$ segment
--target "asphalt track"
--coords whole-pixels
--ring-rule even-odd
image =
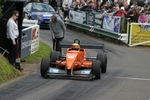
[[[148,47],[133,47],[131,48],[126,46],[120,45],[96,38],[82,34],[79,32],[72,31],[68,29],[66,33],[66,35],[63,41],[67,42],[71,42],[76,38],[80,39],[82,41],[80,42],[89,43],[105,43],[108,60],[108,69],[106,74],[102,74],[102,78],[99,80],[92,80],[94,81],[79,79],[71,79],[57,78],[53,78],[45,79],[41,78],[39,71],[32,74],[26,77],[15,82],[0,88],[0,100],[150,100],[150,48]],[[41,36],[40,40],[46,43],[51,46],[52,45],[51,36],[49,32],[49,30],[45,30],[43,29],[39,32],[41,33],[40,38]],[[88,53],[90,55],[95,55],[97,52],[97,50],[89,50]]]

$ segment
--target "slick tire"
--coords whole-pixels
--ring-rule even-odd
[[[101,66],[100,68],[101,62],[98,60],[93,60],[92,63],[92,74],[95,75],[95,79],[100,79],[101,77]]]
[[[58,51],[52,51],[50,55],[51,62],[56,62],[56,59],[57,61],[60,57],[60,52]]]
[[[43,58],[41,62],[40,72],[42,77],[45,78],[47,78],[48,77],[47,72],[49,69],[50,62],[50,58]]]
[[[101,69],[102,73],[106,73],[107,69],[107,56],[105,52],[104,54],[101,50],[97,55],[97,58],[96,59],[101,61]]]

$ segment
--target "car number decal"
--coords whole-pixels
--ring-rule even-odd
[[[90,71],[81,71],[81,74],[90,74]]]
[[[74,57],[75,56],[70,56],[67,58],[73,59]]]
[[[50,72],[53,73],[58,73],[59,70],[55,69],[50,69]]]

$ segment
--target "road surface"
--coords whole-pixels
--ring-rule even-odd
[[[44,79],[40,76],[40,72],[39,71],[32,74],[17,81],[6,86],[0,88],[0,100],[150,100],[150,48],[148,47],[133,47],[131,48],[126,46],[120,45],[113,43],[97,38],[89,36],[67,29],[67,31],[65,37],[63,41],[67,42],[71,42],[75,39],[77,38],[81,40],[81,42],[88,43],[105,43],[108,61],[108,66],[107,73],[102,75],[101,79],[92,81],[79,79],[74,79],[54,78]],[[52,42],[51,37],[49,30],[45,30],[44,29],[40,30],[40,40],[46,43],[50,46],[52,46]],[[98,52],[95,50],[89,50],[89,55],[94,55]]]

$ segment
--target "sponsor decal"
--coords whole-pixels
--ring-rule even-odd
[[[90,71],[81,71],[81,74],[90,74]]]

